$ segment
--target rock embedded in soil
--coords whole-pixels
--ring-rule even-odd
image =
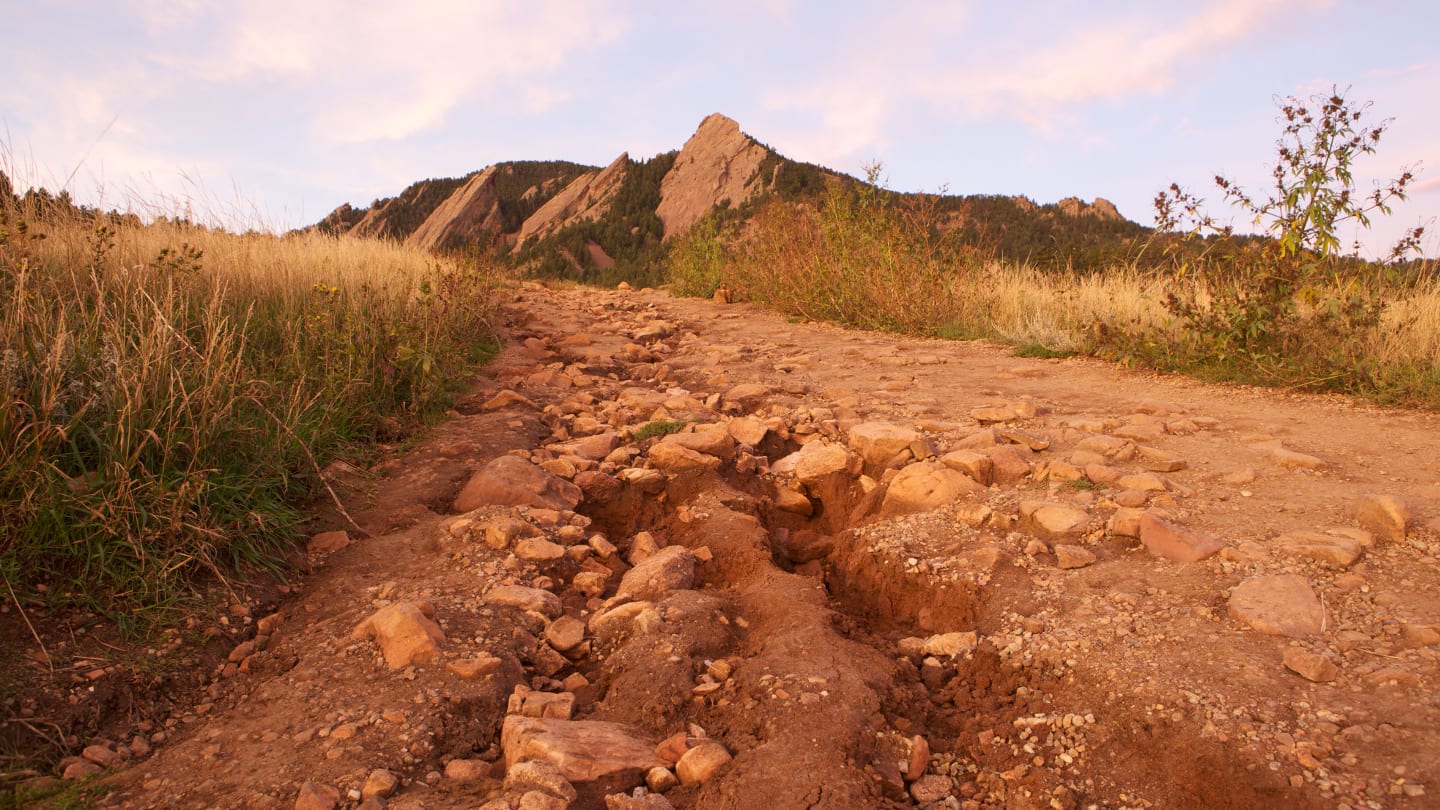
[[[690,550],[681,546],[669,546],[637,564],[623,576],[616,594],[618,598],[638,600],[655,600],[672,591],[688,589],[694,584],[696,557]]]
[[[506,454],[494,459],[473,475],[457,496],[453,505],[453,512],[468,512],[487,505],[526,506],[559,510],[572,510],[580,502],[583,493],[578,486],[553,475],[524,459]]]
[[[499,670],[502,664],[501,659],[488,655],[480,655],[474,657],[448,661],[446,665],[446,670],[460,678],[468,680],[479,679]]]
[[[1042,537],[1056,539],[1074,537],[1084,533],[1089,521],[1089,514],[1084,510],[1072,506],[1041,501],[1022,501],[1019,506],[1019,512],[1023,523],[1029,530]]]
[[[577,800],[577,791],[554,764],[543,760],[529,760],[515,763],[507,768],[504,783],[505,790],[519,792],[537,790],[556,798],[562,799],[567,803]]]
[[[1066,544],[1057,544],[1054,549],[1057,559],[1057,567],[1064,569],[1074,569],[1081,568],[1091,565],[1096,561],[1096,555],[1084,547]]]
[[[558,651],[563,653],[574,649],[584,642],[586,625],[577,619],[569,616],[561,616],[549,624],[544,631],[544,635],[547,642]]]
[[[943,800],[951,794],[952,782],[950,777],[937,774],[932,774],[921,777],[910,785],[909,792],[914,801],[921,805],[929,805]]]
[[[606,810],[674,810],[674,805],[665,796],[655,793],[646,793],[641,795],[623,794],[614,794],[605,796],[605,804]]]
[[[594,783],[608,790],[625,790],[642,784],[645,775],[652,767],[663,766],[654,753],[653,744],[642,739],[626,726],[611,722],[583,720],[575,721],[509,715],[504,721],[501,738],[507,771],[518,763],[530,760],[542,760],[554,765],[565,779],[576,785]]]
[[[307,545],[307,553],[311,554],[332,553],[340,550],[350,545],[352,541],[347,532],[343,531],[330,531],[314,535]]]
[[[1294,574],[1251,576],[1232,590],[1228,603],[1230,614],[1256,630],[1266,634],[1300,638],[1322,634],[1327,623],[1326,611],[1313,590],[1304,578]]]
[[[868,467],[881,467],[904,450],[908,449],[922,438],[921,434],[913,429],[882,422],[866,422],[854,426],[848,432],[848,445],[862,457]]]
[[[989,456],[974,450],[956,450],[946,454],[940,458],[940,462],[950,468],[968,475],[978,483],[987,486],[992,482],[993,464]]]
[[[923,654],[952,659],[972,651],[978,646],[978,633],[973,631],[939,634],[931,636],[924,640],[922,647]]]
[[[693,450],[676,443],[668,443],[663,441],[652,446],[646,454],[651,466],[655,469],[665,473],[674,474],[689,472],[700,472],[717,469],[721,464],[720,458]]]
[[[1140,516],[1138,530],[1140,542],[1154,555],[1178,562],[1199,562],[1217,553],[1224,547],[1224,543],[1216,537],[1200,531],[1179,527],[1151,512],[1147,512]]]
[[[369,773],[361,788],[361,795],[363,799],[380,798],[386,798],[395,792],[399,785],[399,777],[387,769],[376,769]]]
[[[340,803],[340,793],[334,786],[305,782],[301,786],[296,800],[294,804],[294,810],[333,810]]]
[[[1314,560],[1332,568],[1347,569],[1361,557],[1362,547],[1359,541],[1351,537],[1308,531],[1297,531],[1282,535],[1275,540],[1275,545],[1278,551],[1286,556]]]
[[[1385,495],[1368,495],[1362,499],[1356,508],[1356,518],[1361,528],[1371,532],[1378,537],[1393,542],[1401,542],[1405,540],[1410,526],[1414,518],[1407,504],[1395,496]]]
[[[443,777],[451,781],[464,784],[477,782],[489,778],[492,771],[492,764],[483,760],[472,758],[456,758],[446,763]]]
[[[552,618],[557,617],[563,613],[563,603],[555,594],[542,589],[516,585],[501,585],[491,588],[484,596],[486,602],[514,607],[521,610],[534,611]]]
[[[775,469],[784,471],[787,460],[793,465],[792,471],[799,482],[807,486],[816,486],[829,476],[840,474],[858,474],[861,463],[860,458],[841,445],[820,441],[811,441],[803,446],[800,450],[777,463]]]
[[[967,475],[950,468],[939,462],[919,462],[906,467],[898,473],[890,483],[880,507],[881,514],[892,517],[928,511],[953,502],[966,494],[982,491],[986,488]]]
[[[426,604],[410,602],[401,602],[383,608],[360,623],[352,632],[352,639],[374,638],[381,649],[388,667],[393,670],[433,661],[439,654],[439,644],[445,641],[445,634],[433,620],[433,608]]]
[[[680,758],[676,765],[676,774],[681,784],[688,785],[704,783],[714,777],[733,758],[723,744],[712,741],[704,741],[687,750]]]

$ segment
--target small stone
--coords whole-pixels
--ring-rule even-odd
[[[976,631],[954,632],[930,636],[924,641],[922,649],[924,654],[945,658],[954,658],[968,653],[974,650],[978,644],[978,635]]]
[[[1356,517],[1360,527],[1387,541],[1394,542],[1404,542],[1413,517],[1407,505],[1397,497],[1386,495],[1368,495],[1360,501],[1356,509]]]
[[[922,777],[911,784],[908,790],[911,796],[919,805],[928,805],[942,800],[950,795],[952,784],[950,777],[937,774],[930,774]]]
[[[542,760],[529,760],[515,763],[507,768],[504,784],[506,790],[518,792],[530,790],[537,790],[554,797],[563,799],[566,803],[576,801],[577,791],[553,763]]]
[[[647,772],[645,781],[649,791],[662,794],[679,785],[679,778],[667,768],[656,766]]]
[[[350,545],[352,541],[347,532],[343,531],[331,531],[317,534],[311,538],[307,546],[307,553],[311,554],[332,553],[340,550]]]
[[[907,781],[914,782],[922,777],[929,763],[931,749],[925,737],[917,735],[913,737],[911,741],[910,754],[905,775]]]
[[[585,597],[598,597],[602,595],[608,586],[609,578],[608,574],[592,571],[583,571],[574,575],[571,585]]]
[[[84,759],[94,763],[103,768],[112,768],[123,762],[121,756],[115,751],[105,745],[89,745],[80,753]]]
[[[353,639],[375,638],[382,651],[388,667],[393,670],[433,661],[439,654],[439,644],[445,641],[444,633],[432,619],[434,609],[424,603],[400,602],[381,609],[359,624],[350,634]]]
[[[333,810],[339,804],[341,796],[339,790],[329,785],[323,785],[305,781],[301,786],[296,800],[294,804],[294,810]]]
[[[1338,667],[1325,656],[1311,652],[1298,647],[1292,647],[1285,650],[1283,662],[1286,667],[1292,671],[1313,682],[1324,683],[1333,681],[1338,675]]]
[[[950,452],[940,458],[940,463],[951,469],[964,473],[980,484],[987,486],[992,482],[993,470],[993,464],[990,457],[978,451],[961,449]]]
[[[720,458],[693,450],[678,444],[663,441],[652,446],[646,453],[651,467],[662,472],[674,474],[717,469],[721,464]]]
[[[514,544],[514,553],[520,560],[542,564],[556,562],[566,557],[566,548],[546,539],[536,537],[523,539]]]
[[[361,795],[364,799],[389,797],[399,787],[399,778],[391,771],[384,769],[377,769],[370,772],[361,789]]]
[[[81,759],[69,763],[62,771],[62,778],[66,780],[80,780],[101,773],[104,769],[99,765],[87,760]]]
[[[1161,449],[1145,446],[1137,446],[1137,453],[1145,469],[1155,472],[1173,472],[1185,469],[1188,465],[1184,459]]]
[[[449,780],[460,783],[471,783],[480,781],[489,777],[492,771],[492,764],[480,759],[452,759],[445,765],[444,777]]]
[[[559,652],[567,652],[576,648],[585,640],[585,624],[574,617],[562,616],[549,624],[544,631],[546,641]]]
[[[676,764],[676,773],[681,783],[686,785],[704,783],[717,774],[733,757],[721,743],[705,741],[689,749]]]
[[[1071,569],[1082,568],[1093,564],[1096,560],[1096,555],[1083,547],[1074,545],[1062,544],[1057,544],[1054,549],[1057,559],[1057,566],[1062,569]]]
[[[1285,448],[1277,442],[1267,448],[1271,459],[1280,466],[1293,469],[1300,469],[1319,470],[1326,467],[1325,462],[1318,457]]]

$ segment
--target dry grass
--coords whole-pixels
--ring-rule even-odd
[[[96,218],[69,208],[20,210],[0,205],[0,436],[0,574],[20,588],[48,582],[55,592],[113,607],[160,603],[184,592],[197,570],[221,573],[243,562],[274,564],[293,532],[292,504],[316,483],[314,467],[344,446],[435,413],[488,345],[492,274],[383,243],[307,235],[231,234],[168,220],[144,226],[132,217]]]
[[[1195,275],[1180,277],[1159,267],[1124,266],[1093,274],[1060,273],[1000,262],[981,263],[948,246],[925,223],[861,193],[833,191],[817,210],[774,202],[741,231],[726,232],[707,222],[671,245],[671,279],[680,294],[706,295],[723,285],[737,295],[792,314],[865,328],[944,337],[998,339],[1038,354],[1091,353],[1123,362],[1192,373],[1205,378],[1350,393],[1389,403],[1440,408],[1440,280],[1431,266],[1416,274],[1422,282],[1387,280],[1374,267],[1356,266],[1305,292],[1312,303],[1300,302],[1284,352],[1233,352],[1228,336],[1206,333],[1167,304],[1173,292],[1207,307],[1211,299]],[[1321,310],[1329,301],[1383,301],[1379,323],[1338,320]]]

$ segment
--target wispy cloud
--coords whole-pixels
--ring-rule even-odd
[[[1302,8],[1329,5],[1329,0],[1217,0],[1187,17],[1138,20],[1132,14],[1067,33],[1064,42],[1036,42],[1028,52],[1015,52],[1002,64],[967,64],[925,85],[922,92],[937,104],[960,103],[973,115],[1015,118],[1042,130],[1052,130],[1086,103],[1162,94],[1175,86],[1187,63],[1217,57],[1217,52],[1260,31],[1277,18]]]

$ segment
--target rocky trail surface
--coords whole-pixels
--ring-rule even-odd
[[[214,673],[207,699],[129,745],[97,745],[69,768],[113,767],[104,806],[131,808],[736,808],[1425,807],[1440,802],[1440,533],[1440,418],[1320,398],[1206,385],[1079,360],[1022,360],[990,344],[915,340],[796,323],[748,306],[675,299],[661,292],[551,289],[530,285],[507,302],[507,346],[453,418],[403,453],[368,470],[333,466],[330,481],[358,525],[315,536],[304,582],[275,606],[235,606],[236,648]]]

